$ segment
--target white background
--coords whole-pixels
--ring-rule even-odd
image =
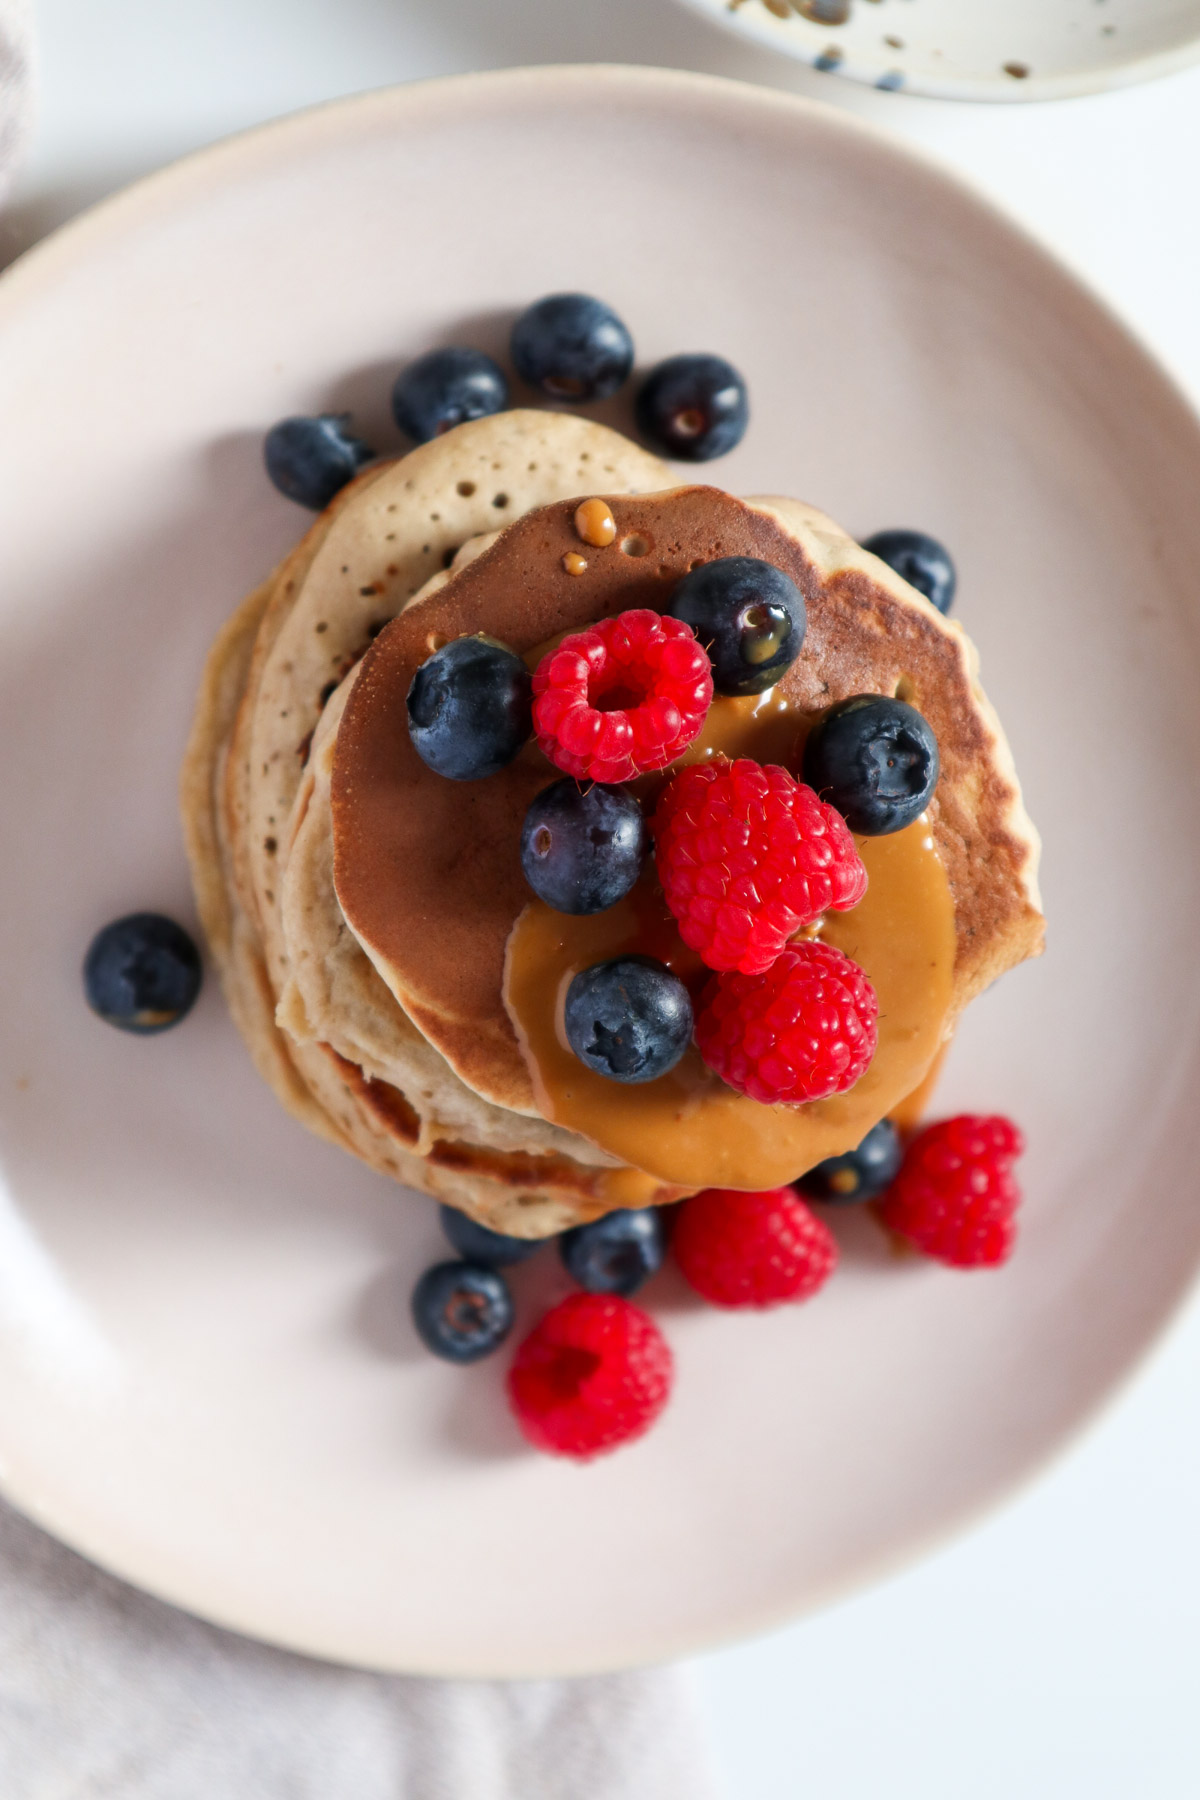
[[[1188,1800],[1200,1795],[1200,1552],[1200,1304],[1195,1303],[1099,1426],[1047,1478],[972,1535],[871,1592],[765,1640],[698,1659],[694,1672],[729,1800]],[[1149,87],[1045,106],[970,107],[864,91],[753,49],[663,0],[117,0],[39,0],[42,112],[32,156],[0,227],[0,262],[127,180],[228,132],[335,94],[462,69],[557,61],[652,62],[732,75],[824,98],[932,149],[1006,205],[1098,287],[1146,338],[1196,400],[1200,397],[1200,69]]]

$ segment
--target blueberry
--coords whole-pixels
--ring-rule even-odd
[[[657,1078],[675,1066],[686,1050],[693,1032],[693,1010],[685,984],[660,962],[646,956],[629,955],[592,966],[575,975],[568,988],[565,1006],[565,1030],[570,1047],[588,1069],[622,1083],[641,1083]]]
[[[523,1261],[538,1250],[544,1240],[518,1238],[496,1232],[475,1222],[456,1208],[444,1204],[439,1207],[440,1222],[445,1235],[455,1250],[470,1263],[498,1267]]]
[[[662,1218],[657,1208],[618,1209],[597,1220],[566,1231],[560,1241],[560,1254],[567,1271],[580,1286],[591,1292],[632,1296],[661,1265],[664,1256],[665,1238]]]
[[[774,685],[800,652],[807,626],[805,602],[797,586],[784,572],[766,561],[744,556],[729,556],[705,563],[684,576],[675,588],[667,612],[691,626],[710,656],[716,692],[728,695],[757,694]]]
[[[886,835],[910,825],[927,807],[938,781],[939,757],[936,735],[919,711],[897,699],[867,694],[851,697],[832,707],[809,735],[803,757],[803,779],[842,814],[853,832],[869,836]]]
[[[392,391],[392,411],[400,430],[420,444],[464,422],[504,411],[510,402],[506,375],[490,357],[477,350],[460,346],[432,351],[412,362],[397,378]]]
[[[637,882],[649,840],[640,804],[626,788],[595,783],[584,789],[571,777],[551,784],[536,796],[527,810],[521,836],[521,866],[532,889],[546,904],[565,914],[586,915],[604,911],[625,896]]]
[[[736,370],[722,358],[704,353],[673,356],[653,367],[642,386],[636,402],[636,417],[640,432],[668,455],[688,461],[707,461],[730,451],[742,440],[748,421],[748,401],[745,383]]]
[[[532,678],[523,661],[508,648],[481,635],[454,639],[430,656],[417,671],[406,695],[410,735],[418,755],[434,772],[453,780],[477,780],[496,773],[514,759],[531,734]]]
[[[898,1131],[890,1121],[885,1119],[872,1128],[855,1150],[820,1162],[793,1185],[806,1197],[832,1204],[850,1204],[875,1198],[891,1185],[899,1171],[903,1158],[903,1149]]]
[[[508,1335],[513,1323],[513,1303],[505,1279],[493,1268],[466,1261],[446,1261],[425,1271],[412,1293],[411,1308],[414,1325],[425,1346],[435,1355],[456,1363],[471,1363],[495,1351]]]
[[[629,375],[635,351],[630,333],[616,313],[604,303],[584,294],[566,293],[547,296],[528,308],[516,321],[511,335],[511,354],[517,370],[525,380],[553,397],[579,401],[601,399],[614,393]]]
[[[949,613],[956,591],[957,579],[955,567],[949,553],[939,541],[925,533],[908,529],[894,529],[878,532],[863,542],[863,548],[877,556],[930,601],[942,615]]]
[[[201,984],[201,958],[192,937],[169,917],[151,913],[134,913],[106,925],[91,942],[83,966],[85,994],[89,1007],[108,1023],[127,1031],[143,1035],[157,1033],[178,1023],[193,1005]]]
[[[350,414],[324,414],[312,417],[300,416],[284,419],[269,430],[264,441],[264,459],[268,476],[277,489],[291,499],[314,510],[322,510],[376,453],[347,429]]]

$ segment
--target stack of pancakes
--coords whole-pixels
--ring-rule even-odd
[[[852,692],[900,693],[922,709],[938,734],[943,772],[929,815],[954,902],[957,943],[949,1029],[962,1006],[995,976],[1041,948],[1036,845],[1000,726],[975,681],[975,656],[962,631],[820,514],[783,498],[740,503],[712,488],[674,488],[667,466],[606,428],[560,414],[514,411],[464,425],[399,460],[370,468],[321,515],[303,541],[222,630],[209,659],[183,774],[182,809],[201,918],[235,1019],[261,1071],[294,1116],[382,1172],[448,1201],[494,1229],[536,1238],[622,1205],[672,1199],[683,1191],[628,1170],[591,1140],[545,1120],[502,992],[505,939],[527,899],[517,849],[521,812],[532,794],[558,776],[532,745],[494,782],[446,783],[420,765],[407,739],[402,698],[413,668],[449,637],[484,630],[526,655],[562,633],[634,605],[663,604],[675,579],[700,559],[757,554],[785,568],[805,592],[810,626],[803,654],[784,679],[791,703],[813,715]],[[619,540],[573,576],[562,559],[582,547],[571,526],[577,499],[600,494],[612,505]]]

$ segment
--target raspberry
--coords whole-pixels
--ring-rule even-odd
[[[789,1186],[760,1192],[713,1188],[685,1200],[677,1212],[671,1247],[687,1281],[702,1296],[717,1306],[765,1308],[782,1302],[807,1300],[822,1286],[837,1265],[838,1249],[832,1234]]]
[[[538,746],[554,765],[575,778],[614,784],[668,766],[700,733],[713,695],[711,664],[690,626],[647,609],[633,609],[570,636],[542,659],[533,677],[533,723]]]
[[[768,969],[796,931],[829,909],[846,910],[860,902],[866,890],[867,875],[844,819],[812,791],[779,766],[723,760],[683,769],[669,784],[659,801],[653,823],[659,879],[683,940],[712,968],[754,975]]]
[[[655,1323],[645,1312],[617,1294],[574,1293],[548,1312],[518,1348],[508,1379],[509,1399],[523,1433],[535,1448],[583,1460],[610,1450],[645,1433],[666,1404],[673,1375],[672,1352]]]
[[[884,1224],[911,1240],[929,1256],[956,1267],[994,1266],[1006,1261],[1015,1243],[1015,1213],[1021,1194],[1010,1167],[1025,1147],[1019,1128],[1002,1116],[959,1115],[923,1130],[909,1146],[900,1173],[879,1206]]]
[[[704,1062],[735,1090],[765,1104],[807,1102],[850,1090],[871,1062],[877,1043],[878,1001],[864,972],[839,950],[816,940],[787,947],[764,974],[720,973],[707,986],[695,1021],[695,1038]]]

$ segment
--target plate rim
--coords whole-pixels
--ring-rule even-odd
[[[980,182],[929,147],[826,100],[723,75],[641,63],[599,62],[526,65],[425,77],[319,101],[237,130],[188,152],[101,197],[24,249],[0,273],[0,324],[9,308],[22,304],[25,284],[52,278],[58,265],[115,230],[171,200],[175,185],[202,183],[225,164],[247,156],[267,160],[291,137],[334,135],[342,119],[437,103],[441,95],[467,97],[476,90],[543,88],[561,98],[564,81],[636,91],[707,97],[719,105],[722,97],[783,115],[809,116],[850,139],[867,140],[898,162],[908,164],[967,201],[1048,269],[1067,276],[1109,327],[1153,367],[1163,401],[1175,401],[1192,425],[1200,430],[1200,397],[1194,401],[1173,369],[1136,322],[1126,317],[1086,270],[996,198]],[[712,0],[679,0],[685,5],[706,11]],[[1192,59],[1200,60],[1200,35]]]
[[[544,89],[562,103],[564,80],[647,100],[665,94],[810,119],[824,130],[869,143],[966,199],[1058,282],[1065,278],[1085,307],[1140,360],[1157,402],[1171,410],[1200,446],[1200,411],[1153,348],[1090,281],[995,200],[936,156],[825,102],[720,76],[641,65],[568,64],[473,72],[393,85],[319,103],[230,135],[159,168],[93,205],[28,249],[0,275],[0,327],[10,314],[36,299],[39,287],[128,227],[134,228],[231,167],[289,158],[295,146],[341,135],[348,119],[364,123],[459,103],[462,97],[479,92],[507,97]],[[59,1526],[53,1502],[14,1483],[0,1463],[0,1495],[20,1513],[86,1559],[139,1591],[230,1632],[304,1656],[379,1672],[473,1679],[561,1677],[617,1671],[680,1659],[759,1636],[867,1588],[950,1543],[964,1528],[988,1518],[1075,1448],[1132,1386],[1175,1322],[1200,1273],[1200,1244],[1190,1265],[1182,1268],[1125,1363],[1046,1450],[988,1493],[904,1544],[864,1563],[854,1576],[812,1591],[804,1600],[748,1605],[714,1630],[661,1631],[654,1645],[590,1657],[559,1655],[551,1661],[517,1661],[501,1669],[463,1657],[428,1663],[354,1655],[348,1647],[265,1625],[234,1605],[203,1606],[138,1573],[93,1545],[89,1532]]]

